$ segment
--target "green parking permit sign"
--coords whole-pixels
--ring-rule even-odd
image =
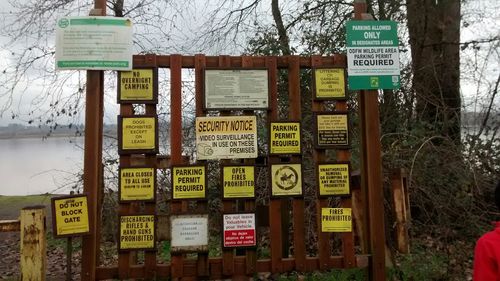
[[[400,77],[399,54],[398,46],[399,42],[397,34],[397,23],[393,21],[349,21],[347,24],[347,49],[348,71],[348,84],[350,90],[375,89],[399,89],[400,85]]]

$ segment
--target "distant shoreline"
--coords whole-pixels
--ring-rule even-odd
[[[67,138],[65,137],[72,138],[77,138],[84,137],[84,134],[75,136],[74,134],[50,134],[49,136],[40,134],[29,134],[9,135],[1,135],[0,133],[0,140],[5,140],[26,139],[34,139],[38,138],[42,140],[44,139],[51,138]]]

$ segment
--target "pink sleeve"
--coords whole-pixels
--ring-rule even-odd
[[[475,249],[474,256],[473,279],[475,281],[495,281],[500,280],[498,274],[498,270],[497,265],[491,251],[492,251],[484,237],[481,237],[477,242]]]

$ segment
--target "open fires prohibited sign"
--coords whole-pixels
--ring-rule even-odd
[[[349,21],[347,24],[347,48],[348,70],[348,82],[350,90],[375,89],[399,89],[400,85],[399,51],[398,46],[399,42],[397,34],[397,23],[392,21]]]

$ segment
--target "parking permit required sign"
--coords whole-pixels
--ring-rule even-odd
[[[400,85],[399,51],[398,46],[399,42],[397,34],[397,23],[392,21],[349,21],[347,24],[347,48],[348,70],[348,82],[350,90],[373,89],[399,89]]]

